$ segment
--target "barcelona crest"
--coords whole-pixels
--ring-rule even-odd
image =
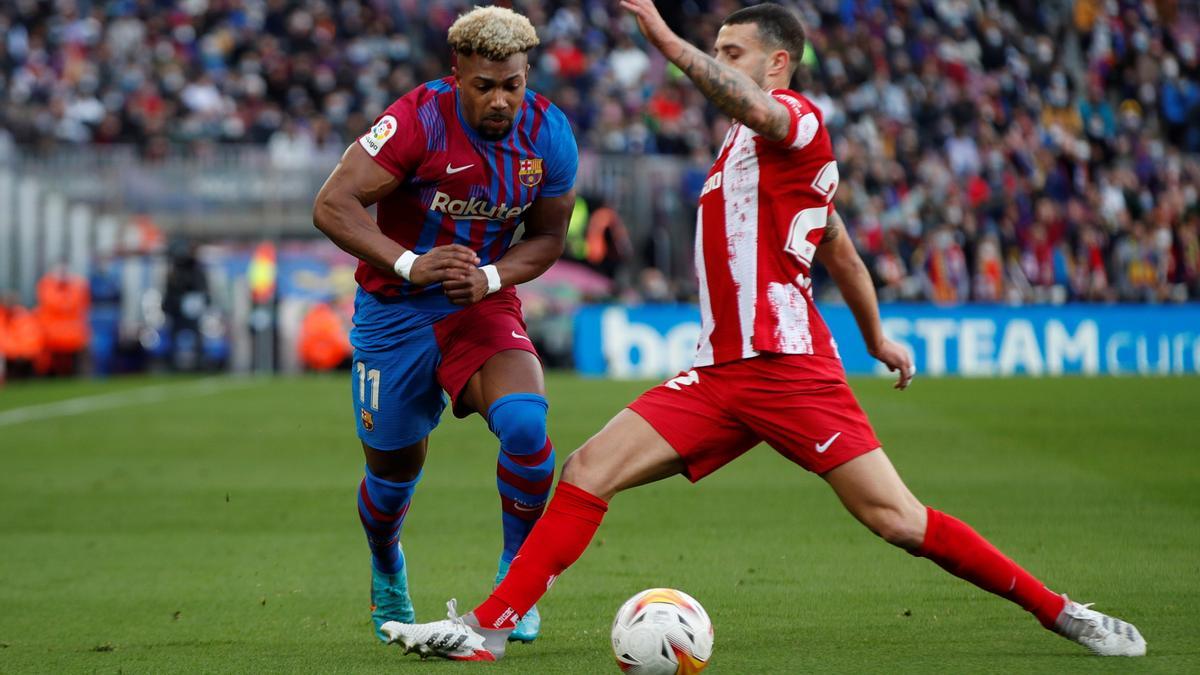
[[[542,158],[528,158],[520,161],[519,172],[519,177],[520,183],[526,187],[533,187],[537,185],[541,182],[543,175],[543,162]]]
[[[362,425],[365,431],[370,432],[374,429],[373,417],[372,413],[363,408],[361,411],[361,417]]]

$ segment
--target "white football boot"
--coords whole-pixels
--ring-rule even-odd
[[[1086,647],[1094,653],[1103,656],[1142,656],[1146,654],[1147,647],[1146,642],[1134,625],[1091,609],[1091,604],[1081,604],[1072,601],[1064,595],[1066,603],[1056,621],[1056,632]]]
[[[392,621],[382,624],[381,631],[387,635],[389,643],[397,643],[403,646],[406,654],[415,653],[424,658],[432,656],[459,661],[496,661],[503,657],[510,630],[489,630],[481,628],[472,613],[459,617],[456,611],[456,601],[452,599],[447,604],[448,616],[446,620],[420,624],[408,624]]]

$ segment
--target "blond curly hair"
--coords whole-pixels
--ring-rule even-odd
[[[473,10],[458,17],[448,31],[448,43],[455,52],[464,56],[479,55],[491,60],[502,61],[517,53],[526,52],[540,43],[535,30],[526,17],[506,8],[492,6],[486,7],[476,6]]]

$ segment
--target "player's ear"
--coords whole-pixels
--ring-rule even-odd
[[[772,74],[787,73],[790,66],[790,54],[785,50],[776,50],[772,55],[770,71],[771,70]]]

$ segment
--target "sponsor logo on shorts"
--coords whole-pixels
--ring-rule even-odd
[[[815,449],[817,453],[824,453],[841,434],[841,432],[837,432],[824,443],[815,445]]]
[[[676,391],[681,391],[681,386],[689,386],[699,382],[699,375],[695,370],[691,370],[686,373],[671,379],[665,383],[665,386]]]

